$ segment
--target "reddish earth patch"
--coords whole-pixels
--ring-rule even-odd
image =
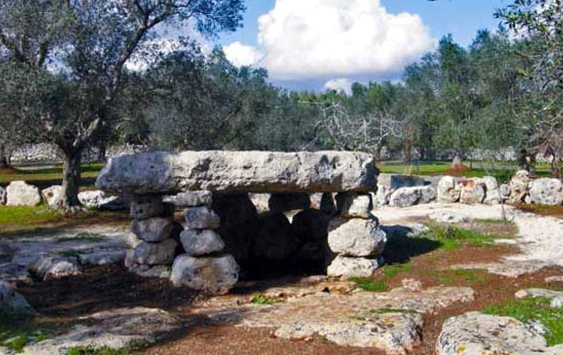
[[[463,167],[450,168],[439,174],[437,175],[446,175],[459,177],[463,177],[474,171],[472,169],[468,167],[462,166]]]
[[[563,218],[563,206],[557,206],[535,205],[526,205],[522,204],[520,205],[516,205],[517,208],[525,212],[533,213],[545,216],[550,216],[559,218]]]

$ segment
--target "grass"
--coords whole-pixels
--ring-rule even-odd
[[[102,236],[98,234],[85,232],[81,232],[72,237],[68,237],[62,238],[57,239],[58,242],[64,242],[78,240],[86,241],[91,242],[99,242],[104,240],[106,239]]]
[[[389,290],[388,280],[376,280],[373,278],[351,278],[350,281],[354,282],[357,286],[359,288],[365,291],[376,292],[384,292]]]
[[[484,284],[490,280],[490,275],[486,270],[466,269],[452,269],[454,270],[433,271],[429,272],[429,276],[433,277],[439,284],[450,286],[456,286],[465,284],[476,285],[480,285]]]
[[[484,308],[484,312],[488,314],[513,317],[523,322],[537,321],[544,325],[550,331],[545,335],[549,346],[551,346],[563,343],[563,308],[550,308],[550,299],[544,298],[526,298],[528,299],[517,300],[508,302],[498,305],[490,305]]]
[[[66,355],[127,355],[131,354],[131,352],[139,350],[145,347],[146,343],[139,341],[131,341],[126,347],[118,349],[111,348],[106,346],[102,347],[91,346],[79,347],[75,347],[71,348],[67,351]]]
[[[402,272],[406,273],[410,273],[414,270],[414,266],[413,266],[409,264],[388,264],[390,265],[385,265],[382,269],[382,271],[386,276],[390,278],[394,277],[400,273]]]
[[[39,342],[49,338],[48,334],[45,333],[36,329],[32,320],[21,315],[4,313],[0,313],[0,318],[3,322],[0,322],[0,346],[6,347],[11,350],[17,353],[21,353],[24,347],[29,344]]]
[[[23,167],[18,167],[6,170],[0,170],[0,186],[8,185],[11,181],[22,180],[28,183],[39,187],[44,188],[54,185],[60,185],[62,180],[62,164],[58,164],[53,167],[39,167],[31,169],[23,169]],[[96,178],[99,172],[103,167],[105,163],[88,163],[82,165],[82,187],[93,187]]]
[[[259,293],[252,296],[251,303],[259,305],[272,305],[278,303],[278,301],[272,298],[266,296],[263,294]]]
[[[431,231],[423,236],[424,237],[439,242],[442,249],[451,250],[459,248],[465,245],[480,247],[493,245],[493,240],[504,237],[490,233],[484,233],[472,230],[458,228],[451,226],[445,228],[433,226],[431,226]]]
[[[41,205],[36,207],[14,206],[0,206],[0,232],[6,232],[13,229],[27,228],[40,225],[51,222],[60,218],[61,217],[60,213],[54,210],[50,209],[45,205]]]

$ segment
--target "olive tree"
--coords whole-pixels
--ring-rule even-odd
[[[0,52],[14,63],[33,71],[49,73],[58,84],[58,97],[41,108],[39,114],[26,123],[45,141],[52,142],[58,147],[63,163],[63,187],[58,207],[65,212],[73,212],[81,209],[77,196],[81,177],[81,160],[83,151],[102,128],[116,123],[112,108],[120,94],[127,62],[136,54],[150,55],[154,47],[149,44],[161,35],[163,26],[191,26],[206,36],[213,36],[222,31],[232,31],[241,25],[244,4],[243,0],[40,0],[33,1],[19,0],[7,0],[0,3]]]

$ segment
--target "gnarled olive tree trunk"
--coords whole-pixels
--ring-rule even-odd
[[[4,145],[1,141],[0,143],[0,169],[6,169],[10,167],[10,165],[8,159],[8,153],[5,144]]]
[[[70,149],[61,150],[60,154],[63,161],[63,168],[62,187],[59,199],[56,204],[58,209],[64,214],[72,214],[85,210],[78,198],[81,179],[81,165],[83,148],[74,148]]]

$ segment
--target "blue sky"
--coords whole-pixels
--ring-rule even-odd
[[[506,6],[511,0],[442,0],[434,2],[423,0],[247,0],[247,11],[244,16],[244,27],[235,33],[222,35],[218,42],[225,47],[228,57],[238,63],[267,67],[274,83],[288,88],[321,90],[330,85],[343,89],[353,81],[386,80],[399,80],[403,67],[414,61],[423,53],[433,49],[439,37],[452,33],[456,41],[465,46],[469,45],[478,30],[485,28],[494,30],[498,25],[498,21],[492,17],[496,8]],[[258,18],[269,13],[267,24],[259,27]],[[261,44],[258,40],[259,32],[264,39]],[[365,38],[360,38],[356,44],[351,43],[365,34]],[[398,16],[407,12],[409,16]],[[355,37],[350,37],[349,33],[355,33]],[[334,39],[334,45],[331,50],[331,43]]]

